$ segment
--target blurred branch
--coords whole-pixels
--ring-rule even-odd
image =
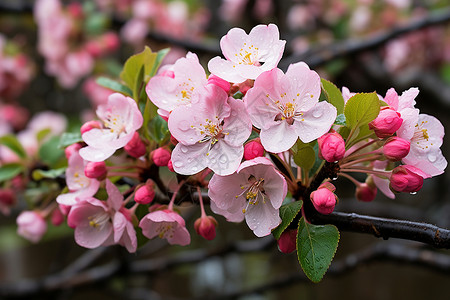
[[[450,256],[428,250],[424,250],[413,248],[397,243],[378,243],[359,252],[351,254],[341,259],[333,261],[329,269],[326,274],[327,277],[335,276],[336,277],[347,273],[362,265],[381,260],[398,263],[417,265],[448,275],[450,274]],[[310,281],[302,271],[296,271],[249,289],[241,291],[236,291],[226,294],[212,296],[211,299],[232,299],[253,294],[260,294],[270,290],[277,289],[300,282],[310,283]]]
[[[387,31],[362,40],[358,39],[352,39],[324,46],[315,47],[302,54],[294,54],[281,60],[278,67],[286,71],[290,64],[302,61],[306,62],[312,69],[339,58],[352,56],[366,51],[375,49],[400,36],[425,28],[444,24],[450,21],[450,9],[443,9],[438,12],[431,13],[427,16],[417,21],[413,21],[408,24],[391,29]]]

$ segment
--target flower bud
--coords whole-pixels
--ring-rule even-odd
[[[54,209],[51,215],[51,222],[54,226],[58,226],[62,224],[64,221],[64,216],[58,206],[56,209]]]
[[[384,138],[388,137],[392,135],[399,129],[402,124],[403,120],[398,112],[389,107],[383,107],[380,112],[376,119],[369,123],[369,128],[374,131],[378,138]]]
[[[83,134],[88,131],[95,128],[99,129],[102,128],[102,125],[100,121],[92,120],[93,121],[89,121],[83,124],[80,129],[81,134]]]
[[[151,152],[151,157],[156,166],[167,166],[171,158],[171,152],[167,149],[163,147],[156,149],[155,150]]]
[[[142,141],[140,137],[138,132],[135,132],[132,138],[127,144],[124,148],[127,153],[131,156],[135,158],[138,158],[144,155],[145,155],[146,151],[147,151],[145,143]]]
[[[175,172],[175,169],[174,171],[172,160],[170,159],[167,165],[168,169],[172,172]]]
[[[82,147],[81,143],[75,143],[65,148],[65,155],[67,159],[68,161],[73,152],[78,152]]]
[[[149,204],[154,200],[155,194],[154,190],[153,185],[152,183],[147,183],[136,190],[134,197],[135,202],[141,204]]]
[[[344,157],[345,153],[345,143],[342,137],[339,133],[335,132],[331,132],[324,135],[318,138],[319,153],[319,157],[329,162],[333,162],[338,161]]]
[[[395,168],[392,172],[390,179],[390,187],[393,192],[405,192],[414,193],[418,191],[422,188],[424,179],[430,177],[430,176],[419,169],[413,166],[409,165],[402,165]]]
[[[229,82],[213,74],[211,74],[208,79],[208,84],[213,84],[221,88],[228,94],[231,86]]]
[[[406,140],[396,136],[394,137],[390,137],[384,144],[383,149],[383,153],[386,158],[392,161],[399,161],[408,155],[408,154],[410,150],[410,142]]]
[[[0,189],[0,212],[4,214],[5,215],[9,215],[10,211],[10,208],[15,205],[16,201],[16,197],[12,189]]]
[[[277,241],[278,247],[281,252],[286,254],[291,253],[296,250],[297,229],[286,229],[281,235],[279,239]]]
[[[106,32],[102,37],[102,42],[104,43],[104,47],[107,52],[111,52],[116,50],[119,48],[120,44],[120,40],[118,36],[115,32],[111,31],[110,32]]]
[[[195,229],[197,233],[198,234],[204,238],[208,240],[212,240],[214,239],[216,235],[216,231],[217,221],[211,216],[205,216],[200,218],[199,218],[195,221],[194,226]]]
[[[263,157],[264,155],[264,148],[260,142],[260,138],[256,138],[256,139],[250,141],[246,144],[244,146],[244,159],[246,160],[250,160],[257,157]]]
[[[335,189],[334,185],[329,182],[324,182],[326,183],[321,184],[317,190],[311,193],[310,198],[315,208],[319,213],[324,214],[328,214],[332,213],[336,204],[338,198],[334,193]]]
[[[18,228],[17,233],[21,236],[25,238],[34,243],[36,243],[40,240],[47,230],[47,226],[46,222],[42,216],[38,212],[32,211],[23,211],[17,218],[16,223],[17,221]]]
[[[88,162],[85,167],[85,173],[86,177],[101,180],[105,177],[107,172],[106,165],[104,161],[100,161],[102,162]]]
[[[376,196],[377,192],[377,188],[373,182],[373,180],[371,176],[369,176],[365,183],[360,184],[356,189],[356,196],[357,200],[365,202],[370,202],[374,200]]]

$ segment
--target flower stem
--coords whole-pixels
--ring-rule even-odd
[[[174,192],[174,194],[173,194],[168,207],[169,210],[173,210],[173,207],[175,199],[179,191],[185,182],[185,180],[181,180]]]

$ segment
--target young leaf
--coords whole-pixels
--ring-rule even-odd
[[[60,142],[60,138],[56,136],[55,136],[41,146],[39,150],[39,156],[42,160],[44,162],[50,165],[56,164],[61,157],[63,156],[64,152],[61,148],[58,147],[58,146]]]
[[[315,225],[307,223],[302,216],[299,223],[297,238],[297,255],[302,268],[309,279],[315,283],[320,282],[329,267],[337,249],[339,238],[339,231],[334,225]]]
[[[341,92],[333,83],[322,78],[321,81],[323,90],[324,90],[329,103],[330,103],[335,106],[337,110],[337,114],[342,114],[344,110],[345,101],[344,100]]]
[[[2,182],[11,179],[22,172],[24,168],[22,165],[14,163],[10,163],[12,164],[6,164],[0,167],[0,182]]]
[[[303,143],[302,141],[298,139],[296,144],[294,145],[297,146],[293,148],[294,154],[293,159],[294,157],[294,162],[300,167],[306,170],[308,170],[312,168],[315,162],[316,157],[315,152],[312,146],[308,144]]]
[[[347,102],[344,109],[344,113],[346,118],[347,124],[351,128],[357,128],[361,126],[369,123],[377,117],[379,113],[380,109],[380,102],[377,95],[374,91],[373,93],[359,93],[350,98]]]
[[[157,115],[150,121],[149,122],[147,128],[148,128],[148,132],[151,138],[158,143],[161,143],[165,138],[169,132],[167,124],[168,123],[164,120],[163,120],[161,116]]]
[[[339,114],[339,116],[338,114],[334,123],[336,125],[346,126],[346,119],[344,114]]]
[[[54,179],[65,173],[66,168],[59,168],[57,169],[45,170],[37,169],[32,172],[32,176],[33,180],[37,180],[35,181],[41,180],[45,178]]]
[[[125,62],[124,67],[120,75],[120,77],[126,84],[129,88],[134,89],[138,83],[138,79],[140,71],[142,67],[144,68],[143,73],[145,75],[150,75],[154,65],[157,57],[157,53],[153,53],[150,48],[146,46],[144,50],[141,52],[132,56]]]
[[[157,53],[157,56],[152,68],[151,72],[148,75],[151,77],[153,77],[156,73],[161,63],[165,56],[169,53],[170,49],[171,48],[166,48],[161,50],[160,49]]]
[[[60,148],[64,148],[75,143],[83,141],[81,137],[81,133],[79,132],[65,132],[67,133],[63,133],[60,139],[58,146]]]
[[[124,85],[112,79],[105,77],[98,77],[96,80],[97,84],[117,92],[119,92],[127,96],[132,96],[132,92],[131,89]]]
[[[14,135],[5,135],[1,137],[0,138],[0,144],[6,146],[21,158],[26,158],[26,153],[22,145],[17,139]]]
[[[279,239],[281,235],[295,218],[300,210],[303,204],[303,200],[298,200],[300,201],[295,201],[281,206],[279,212],[281,220],[282,218],[282,223],[276,228],[272,231],[272,233],[275,238],[275,239]]]

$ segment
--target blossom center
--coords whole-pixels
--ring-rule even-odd
[[[209,155],[209,152],[220,139],[229,134],[229,132],[223,132],[224,121],[219,119],[216,115],[214,120],[206,119],[204,123],[200,123],[198,127],[192,125],[191,127],[197,131],[203,137],[197,142],[202,143],[208,142],[210,143],[207,155]]]
[[[258,55],[258,51],[259,49],[253,45],[248,46],[247,43],[244,43],[244,46],[240,49],[238,53],[235,54],[238,64],[250,65],[254,65],[259,66],[260,64],[258,60],[257,61]]]
[[[415,143],[418,147],[424,150],[429,148],[429,145],[433,146],[433,143],[429,143],[429,136],[427,128],[425,128],[427,121],[423,121],[421,122],[416,124],[415,127],[415,131],[411,141],[411,143]]]
[[[74,181],[79,187],[80,188],[84,188],[88,186],[90,181],[86,176],[80,176],[80,172],[75,172],[73,176],[74,177]]]
[[[167,239],[168,238],[173,238],[173,236],[175,229],[171,223],[167,223],[163,222],[165,223],[160,223],[156,230],[156,231],[158,234],[159,238],[163,239],[163,238]]]
[[[192,79],[188,78],[188,81],[184,82],[179,84],[180,89],[180,94],[177,94],[177,97],[183,102],[187,101],[186,102],[190,103],[191,99],[193,93],[195,88],[191,84]]]
[[[89,217],[88,218],[89,222],[89,226],[90,226],[97,229],[97,230],[101,231],[106,224],[110,219],[110,217],[108,213],[104,212],[101,212]]]
[[[105,128],[110,130],[110,132],[115,134],[118,138],[122,133],[126,133],[126,127],[122,120],[118,115],[114,115],[110,112],[108,115],[103,121]]]
[[[263,187],[264,182],[264,178],[261,178],[257,179],[252,175],[248,178],[248,182],[247,184],[240,186],[243,191],[241,194],[236,196],[237,199],[240,196],[245,196],[246,200],[248,200],[247,206],[242,210],[244,214],[245,213],[250,205],[257,205],[260,201],[261,198],[264,204],[265,202],[265,191]]]

